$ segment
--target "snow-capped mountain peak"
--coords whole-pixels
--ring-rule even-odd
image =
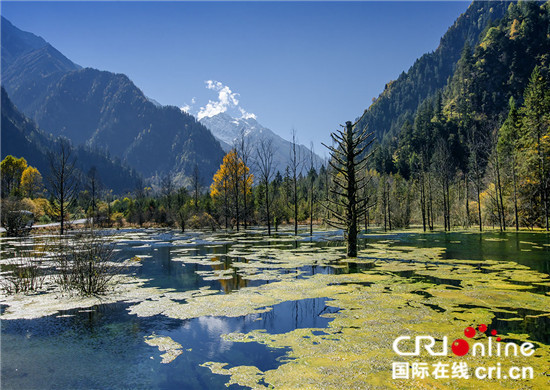
[[[226,113],[220,113],[210,117],[204,117],[199,121],[206,126],[219,141],[223,148],[227,153],[240,138],[242,133],[247,138],[251,145],[253,153],[255,153],[256,146],[262,138],[271,139],[274,152],[274,160],[277,171],[283,172],[288,164],[290,156],[291,142],[284,139],[269,129],[263,126],[253,117],[246,117],[236,118],[232,117]],[[309,159],[310,153],[309,149],[302,145],[298,145],[298,153],[304,162]],[[319,156],[314,155],[314,163],[318,167],[322,164],[322,160]],[[302,164],[304,168],[309,166],[309,162]]]

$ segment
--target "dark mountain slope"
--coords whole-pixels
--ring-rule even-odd
[[[428,170],[433,153],[442,145],[446,145],[445,154],[450,157],[445,168],[459,170],[469,175],[474,163],[477,170],[483,172],[489,162],[489,158],[498,140],[497,133],[508,114],[510,98],[518,106],[522,105],[525,91],[534,69],[538,66],[543,77],[550,78],[550,3],[521,2],[517,4],[512,3],[504,17],[485,31],[475,47],[465,46],[449,83],[435,95],[424,100],[412,119],[390,140],[386,139],[376,151],[373,163],[380,172],[391,173],[398,172],[408,179],[410,172],[418,172],[420,166]]]
[[[20,30],[14,26],[6,19],[2,17],[1,24],[2,40],[1,44],[2,62],[2,83],[14,103],[25,113],[34,111],[39,103],[43,100],[48,86],[58,81],[65,74],[80,68],[40,37],[28,32]]]
[[[10,100],[3,87],[1,93],[1,159],[10,154],[19,157],[24,157],[30,165],[35,166],[45,177],[49,172],[49,164],[48,153],[57,151],[58,141],[38,129],[34,123],[19,112]],[[135,189],[140,177],[133,171],[112,160],[103,153],[90,150],[84,147],[73,148],[73,153],[77,161],[77,166],[81,173],[86,173],[93,167],[97,168],[97,173],[100,180],[106,187],[112,189],[116,193],[122,193]]]
[[[480,39],[479,44],[472,49],[464,51],[456,70],[445,92],[444,103],[452,118],[452,112],[472,116],[476,115],[501,123],[508,112],[508,102],[511,96],[520,102],[533,68],[537,65],[547,68],[550,64],[550,1],[543,5],[536,2],[522,2],[518,4],[511,4],[504,18],[490,27]]]
[[[460,16],[441,39],[439,47],[433,52],[424,55],[418,59],[408,71],[401,74],[397,80],[389,82],[385,89],[370,107],[361,122],[362,126],[368,125],[369,129],[375,132],[376,137],[380,142],[388,134],[393,135],[397,134],[407,119],[411,120],[419,105],[425,98],[435,93],[446,85],[448,80],[452,75],[463,48],[467,41],[472,45],[477,45],[480,33],[484,31],[491,22],[502,19],[510,2],[494,1],[476,1],[471,4],[465,13]]]
[[[63,56],[52,46],[48,45],[26,54],[16,59],[13,64],[2,71],[2,79],[3,83],[10,96],[14,96],[14,103],[21,107],[22,111],[27,113],[35,111],[42,101],[45,99],[49,86],[58,82],[66,73],[77,69],[76,65],[73,64]]]
[[[41,127],[55,135],[63,135],[78,144],[83,144],[104,149],[126,161],[137,170],[147,176],[173,171],[189,175],[196,163],[203,175],[211,177],[219,165],[223,156],[223,152],[218,142],[209,131],[193,117],[183,112],[177,107],[159,107],[148,100],[142,92],[124,74],[116,74],[87,68],[65,74],[55,85],[50,86],[42,104],[36,110],[33,117]]]
[[[73,63],[42,39],[18,29],[3,18],[2,29],[2,51],[8,53],[7,67],[2,69],[2,80],[7,92],[24,114],[36,122],[42,130],[69,138],[75,145],[86,145],[91,148],[104,150],[130,164],[146,177],[170,173],[182,180],[191,174],[196,164],[202,177],[211,178],[221,162],[224,154],[219,143],[206,128],[191,116],[174,107],[161,107],[152,103],[125,75],[87,68],[83,69]]]
[[[15,27],[13,24],[3,17],[1,17],[1,27],[2,39],[6,44],[2,44],[1,57],[1,64],[3,69],[9,66],[19,57],[34,50],[38,49],[47,45],[47,42],[41,38],[31,33],[22,31]]]

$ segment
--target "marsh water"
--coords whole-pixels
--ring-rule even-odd
[[[313,335],[321,335],[341,310],[328,295],[307,298],[283,299],[244,315],[201,315],[184,318],[164,313],[161,306],[156,313],[144,315],[131,309],[137,303],[128,300],[70,309],[28,319],[3,319],[1,325],[1,365],[2,389],[133,388],[162,389],[188,389],[225,388],[228,376],[216,374],[202,364],[210,361],[227,363],[225,367],[254,366],[262,372],[272,370],[296,358],[289,355],[289,347],[274,347],[265,343],[233,341],[221,336],[234,333],[246,334],[260,329],[272,335],[288,333],[298,329],[314,329]],[[241,291],[259,289],[268,284],[303,280],[319,275],[337,275],[376,272],[420,286],[415,291],[421,303],[431,295],[426,286],[443,286],[451,291],[463,289],[468,279],[454,276],[452,267],[446,274],[418,272],[414,269],[383,270],[383,265],[389,262],[408,264],[417,261],[415,251],[439,248],[439,256],[419,255],[426,269],[435,269],[451,260],[482,274],[494,272],[486,264],[517,264],[523,272],[535,272],[540,278],[511,278],[504,275],[500,279],[536,296],[547,296],[550,288],[547,278],[550,273],[550,235],[542,233],[380,233],[361,236],[361,248],[380,247],[370,252],[361,252],[359,261],[341,263],[344,252],[341,233],[328,231],[296,236],[283,233],[268,238],[262,231],[242,233],[179,233],[174,231],[150,229],[112,232],[119,260],[138,258],[140,263],[129,269],[128,274],[143,281],[141,287],[163,292],[180,293],[207,290],[208,296],[237,294]],[[492,311],[492,326],[499,328],[499,334],[527,334],[530,339],[545,345],[550,345],[550,308],[508,307],[504,303],[500,307],[484,308]],[[160,349],[143,341],[152,335],[168,337],[181,346],[179,355],[169,362],[163,362]],[[5,258],[15,246],[16,241],[4,239],[2,253]],[[446,308],[426,301],[424,306],[437,313]],[[187,304],[186,298],[172,302],[183,307]],[[2,312],[9,312],[9,304],[2,304]],[[475,307],[461,304],[466,311]],[[287,263],[286,256],[297,261]],[[241,388],[238,383],[229,388]]]

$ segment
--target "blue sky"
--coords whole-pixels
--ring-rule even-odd
[[[191,113],[204,115],[226,109],[234,116],[255,115],[260,123],[288,139],[292,128],[296,129],[299,142],[308,145],[313,141],[316,152],[326,154],[319,142],[328,142],[330,132],[346,121],[355,119],[383,89],[385,84],[410,67],[419,56],[437,48],[440,38],[470,3],[461,1],[427,2],[110,2],[1,2],[1,13],[20,29],[40,35],[73,61],[83,66],[127,74],[145,94],[163,104],[187,107]]]

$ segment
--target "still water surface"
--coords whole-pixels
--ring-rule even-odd
[[[336,313],[339,309],[326,304],[326,297],[285,302],[275,305],[268,312],[233,318],[208,316],[186,320],[171,319],[164,316],[140,317],[128,313],[129,303],[99,305],[85,310],[79,309],[31,320],[3,320],[1,352],[2,387],[8,389],[121,388],[176,389],[224,388],[227,377],[213,374],[199,365],[207,361],[229,362],[227,367],[247,365],[255,366],[263,371],[273,369],[285,361],[285,349],[274,349],[255,343],[239,343],[222,340],[221,335],[233,332],[247,333],[255,329],[264,329],[271,334],[288,332],[300,328],[325,328],[331,320],[321,314]],[[130,238],[119,232],[117,256],[121,259],[143,256],[142,265],[133,271],[139,278],[148,279],[147,286],[184,292],[207,287],[227,295],[241,288],[262,285],[266,280],[246,280],[231,264],[249,261],[243,254],[254,253],[256,248],[273,246],[289,251],[301,248],[319,249],[341,245],[340,236],[331,232],[317,233],[314,237],[300,236],[295,239],[285,235],[268,239],[260,234],[218,234],[214,236],[200,233],[184,235],[173,232],[150,230],[136,236],[135,232],[127,232]],[[402,233],[363,236],[362,246],[388,239],[392,244],[416,247],[445,247],[445,258],[475,260],[513,260],[545,274],[550,273],[550,237],[544,234],[514,233],[503,234],[435,233],[429,234]],[[497,314],[496,325],[504,332],[521,330],[530,333],[535,340],[550,344],[550,325],[547,317],[526,319],[521,323],[498,320],[506,317],[506,312]],[[183,347],[183,353],[169,364],[162,364],[158,348],[144,343],[144,337],[152,335],[169,336]],[[314,264],[278,272],[295,272],[298,279],[317,273],[329,274],[347,272],[361,272],[361,267],[342,268]],[[177,261],[183,256],[209,256],[217,261],[215,266]],[[210,280],[203,272],[229,270],[221,280]],[[451,275],[449,279],[431,280],[432,283],[454,285]],[[539,286],[535,292],[545,294],[549,287]],[[411,273],[404,276],[414,279],[420,276]]]

